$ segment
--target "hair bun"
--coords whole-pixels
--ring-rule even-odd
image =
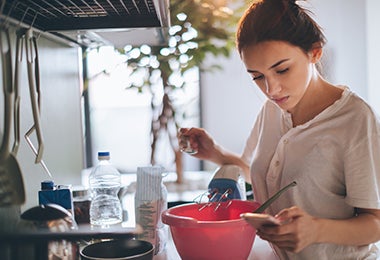
[[[283,7],[290,6],[298,6],[297,2],[300,1],[307,1],[305,0],[265,0],[262,2],[267,3],[271,5],[276,5],[278,6],[279,4],[283,6]]]

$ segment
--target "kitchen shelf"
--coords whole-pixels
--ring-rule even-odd
[[[168,29],[170,25],[170,21],[169,0],[53,0],[2,0],[0,3],[0,23],[9,23],[26,28],[31,27],[37,31],[53,35],[65,40],[76,43],[84,47],[96,47],[104,45],[112,45],[116,47],[121,48],[128,44],[138,45],[145,44],[159,45],[166,44],[168,40]],[[139,40],[141,34],[145,36]],[[133,39],[138,37],[138,41]],[[141,32],[142,29],[147,31]]]
[[[22,230],[14,232],[8,232],[0,233],[0,240],[1,244],[11,244],[15,243],[19,244],[26,243],[38,243],[57,240],[62,240],[75,241],[97,239],[125,239],[134,238],[138,234],[142,233],[142,229],[140,226],[132,227],[122,227],[121,225],[117,225],[113,227],[105,228],[101,228],[93,227],[90,225],[79,225],[78,229],[62,232],[54,232],[47,230],[29,231],[31,230]]]
[[[8,16],[27,25],[32,26],[42,31],[54,31],[77,30],[121,28],[152,27],[162,27],[164,22],[160,20],[160,15],[157,11],[153,0],[146,0],[142,1],[136,0],[57,0],[53,1],[45,0],[5,0],[2,14],[6,17]]]

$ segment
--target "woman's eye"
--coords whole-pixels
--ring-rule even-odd
[[[286,73],[289,69],[288,68],[281,70],[277,71],[278,74],[282,74]]]
[[[254,76],[251,78],[255,81],[262,79],[263,79],[263,75],[257,75],[259,76]]]

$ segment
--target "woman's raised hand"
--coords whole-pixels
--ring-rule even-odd
[[[181,151],[188,153],[197,158],[207,160],[212,160],[212,159],[217,151],[215,145],[213,138],[202,128],[197,128],[191,127],[193,128],[180,128],[178,134],[178,140]]]

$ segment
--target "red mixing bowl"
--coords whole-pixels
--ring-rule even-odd
[[[250,253],[256,234],[256,230],[244,220],[240,218],[240,213],[252,212],[261,205],[258,202],[238,200],[233,200],[222,202],[216,210],[218,204],[216,201],[209,206],[203,207],[206,203],[197,204],[193,203],[176,206],[168,209],[162,213],[162,222],[169,225],[175,246],[182,260],[195,259],[199,260],[204,259],[223,259],[246,260]]]

